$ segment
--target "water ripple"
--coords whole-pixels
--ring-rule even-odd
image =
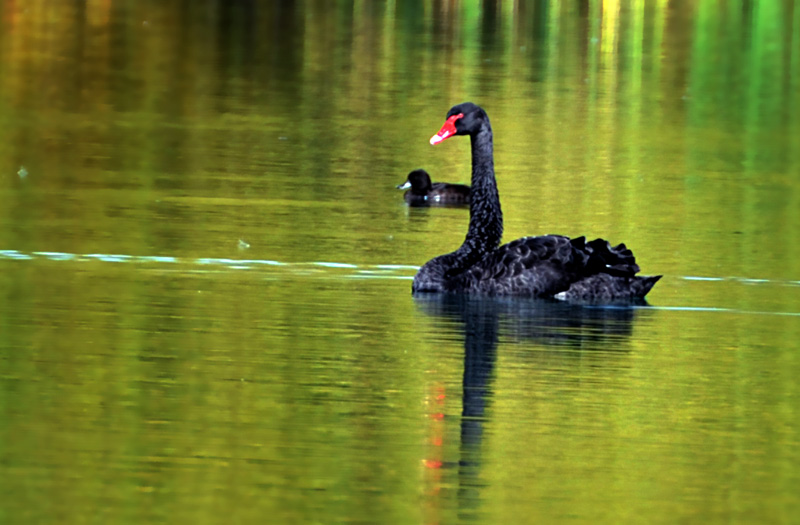
[[[120,254],[77,254],[60,252],[40,251],[27,253],[14,250],[0,250],[0,260],[37,260],[82,262],[97,261],[110,263],[149,264],[177,264],[221,267],[232,270],[247,270],[259,267],[283,267],[303,274],[323,269],[340,270],[351,270],[348,278],[372,278],[413,279],[413,274],[418,270],[418,266],[391,264],[367,265],[327,261],[316,261],[292,263],[273,260],[217,258],[189,258],[185,259],[169,256],[144,256]]]
[[[397,264],[358,265],[353,263],[330,261],[286,262],[274,260],[218,258],[189,258],[183,259],[171,256],[88,253],[79,254],[45,251],[24,252],[16,250],[0,250],[0,261],[5,260],[23,261],[38,260],[81,262],[96,261],[111,263],[150,264],[177,264],[220,267],[231,270],[248,270],[260,267],[281,267],[304,274],[325,271],[322,269],[339,270],[349,270],[348,278],[365,279],[413,279],[413,274],[418,270],[418,266]],[[741,277],[695,276],[676,276],[676,278],[688,281],[717,282],[735,282],[750,285],[800,286],[800,280],[781,280]],[[700,311],[712,311],[720,309],[696,308]],[[691,310],[692,308],[677,307],[673,309]]]
[[[648,308],[655,310],[677,311],[696,312],[729,313],[752,315],[772,315],[781,316],[800,317],[800,312],[763,311],[746,310],[733,308],[717,307],[701,307],[679,306],[648,306]]]

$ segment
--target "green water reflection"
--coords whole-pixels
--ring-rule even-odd
[[[800,338],[800,152],[800,9],[791,2],[646,1],[590,2],[489,1],[82,3],[0,1],[0,421],[0,521],[9,523],[274,522],[288,523],[749,522],[791,523],[800,512],[798,345]],[[395,187],[412,168],[424,167],[436,180],[469,181],[468,141],[428,146],[452,103],[480,102],[491,116],[507,240],[538,233],[601,236],[632,246],[645,273],[666,275],[649,296],[651,309],[599,310],[510,301],[413,301],[409,282],[415,267],[461,243],[468,220],[464,209],[408,209]]]

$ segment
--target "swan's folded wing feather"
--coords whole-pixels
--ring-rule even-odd
[[[623,243],[613,247],[605,239],[596,239],[587,243],[583,237],[572,239],[558,235],[546,235],[537,237],[525,237],[503,245],[454,279],[450,284],[456,290],[466,290],[494,295],[552,296],[569,289],[574,284],[595,275],[604,274],[612,277],[631,278],[640,270],[632,253]],[[608,290],[612,295],[620,293],[612,288],[623,284],[615,282]],[[600,279],[597,283],[608,283],[606,279]]]

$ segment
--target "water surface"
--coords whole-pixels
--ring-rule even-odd
[[[790,3],[740,5],[699,0],[692,2],[344,2],[265,6],[249,2],[141,5],[4,2],[0,36],[0,408],[0,522],[258,522],[306,523],[701,522],[792,523],[800,512],[799,406],[800,274],[800,159],[799,10]],[[469,143],[458,138],[433,148],[428,145],[450,106],[468,99],[485,106],[492,120],[507,239],[542,233],[601,236],[633,247],[644,273],[665,275],[648,297],[650,307],[601,308],[505,299],[411,298],[410,282],[419,264],[460,244],[468,221],[466,209],[409,209],[395,186],[417,167],[448,183],[469,181]]]

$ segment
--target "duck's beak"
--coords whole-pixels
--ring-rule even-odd
[[[395,187],[398,189],[402,190],[411,188],[411,183],[408,181],[407,181]]]
[[[459,113],[448,118],[445,123],[437,134],[433,136],[430,140],[430,144],[433,145],[437,144],[450,137],[456,134],[457,130],[455,126],[456,121],[464,116],[463,113]]]

